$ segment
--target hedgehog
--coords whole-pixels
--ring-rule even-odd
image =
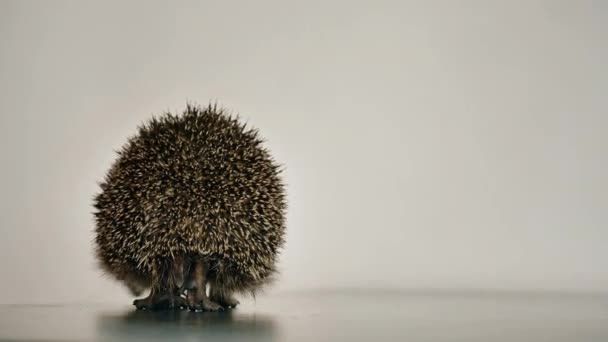
[[[254,294],[274,278],[278,256],[285,242],[285,227],[286,197],[281,175],[283,168],[272,157],[258,131],[216,105],[203,107],[188,104],[181,115],[167,112],[140,125],[137,131],[117,153],[117,157],[99,186],[101,190],[94,198],[95,236],[95,251],[101,270],[124,284],[135,297],[149,289],[149,296],[133,301],[137,309],[166,309],[187,307],[192,310],[215,311],[237,306],[236,294]]]

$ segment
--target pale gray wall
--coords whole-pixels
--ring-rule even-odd
[[[608,290],[608,66],[608,1],[422,1],[418,2],[280,1],[154,2],[0,1],[0,204],[3,212],[0,218],[0,302],[126,301],[126,290],[99,275],[92,256],[92,196],[117,150],[140,122],[164,110],[182,111],[186,102],[215,100],[239,113],[261,129],[278,160],[285,162],[290,202],[288,243],[281,262],[282,276],[275,291],[336,286],[467,288],[599,291]]]

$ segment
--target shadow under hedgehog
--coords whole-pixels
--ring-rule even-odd
[[[150,296],[133,302],[138,309],[167,309],[187,307],[193,310],[215,311],[238,305],[233,293],[252,293],[271,280],[279,251],[284,244],[286,200],[279,166],[270,155],[258,133],[216,106],[201,107],[189,105],[181,115],[166,113],[143,124],[118,153],[118,157],[100,184],[101,191],[94,199],[96,230],[96,252],[102,269],[128,287],[135,296],[150,288]]]

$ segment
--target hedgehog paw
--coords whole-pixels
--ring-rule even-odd
[[[190,309],[194,311],[207,311],[211,312],[222,311],[225,309],[221,305],[215,302],[214,302],[207,298],[205,298],[194,304],[195,305],[190,307]]]
[[[238,300],[231,296],[229,296],[213,297],[212,295],[211,300],[218,303],[225,308],[236,308],[240,303]]]
[[[204,311],[223,311],[224,309],[221,305],[207,298],[201,301],[201,304]]]
[[[136,306],[137,310],[168,310],[179,309],[188,307],[187,303],[185,299],[181,297],[176,295],[165,294],[163,295],[150,296],[143,299],[137,299],[132,303]]]
[[[240,303],[241,302],[232,297],[228,297],[230,298],[225,299],[223,304],[221,305],[227,306],[230,308],[236,308]]]
[[[141,299],[137,299],[133,301],[133,305],[136,306],[137,311],[138,310],[152,310],[156,307],[155,306],[151,299],[149,297],[147,298]]]
[[[167,294],[158,298],[156,303],[155,308],[160,309],[166,309],[170,310],[187,308],[188,306],[186,300],[180,296],[171,294]]]

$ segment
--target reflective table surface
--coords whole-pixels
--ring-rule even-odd
[[[199,313],[184,311],[160,312],[136,311],[131,305],[86,304],[78,305],[0,305],[0,341],[162,341],[174,340],[191,341],[469,341],[535,341],[608,341],[608,297],[599,295],[500,293],[477,292],[371,291],[336,291],[267,295],[254,299],[241,300],[242,304],[235,310],[217,313]]]

